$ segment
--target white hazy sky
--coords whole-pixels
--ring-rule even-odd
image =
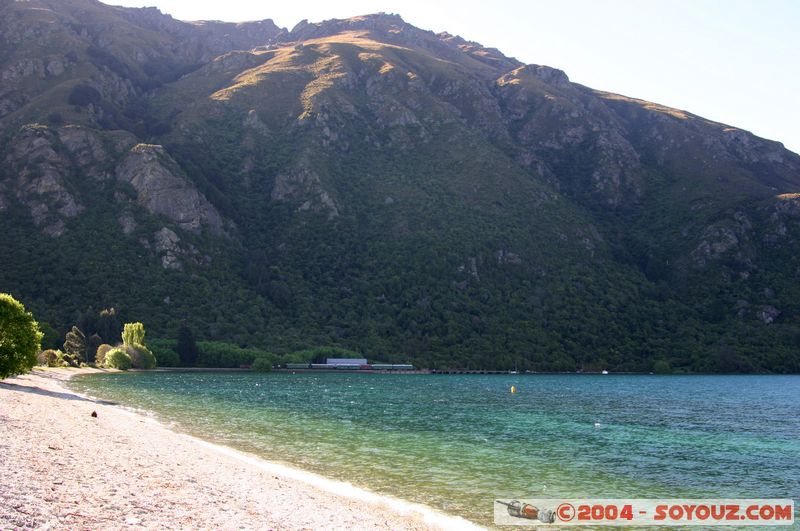
[[[318,21],[377,12],[398,13],[409,23],[437,32],[446,31],[495,48],[526,63],[546,64],[564,70],[572,80],[593,87],[684,109],[710,119],[749,130],[760,136],[783,142],[787,148],[800,153],[800,0],[496,0],[492,2],[472,0],[356,0],[289,2],[271,2],[240,0],[107,0],[112,4],[138,7],[155,6],[178,19],[242,21],[272,18],[279,26],[291,28],[301,20]]]

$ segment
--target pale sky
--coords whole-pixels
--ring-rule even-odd
[[[286,2],[235,0],[107,0],[110,4],[130,6],[154,6],[178,19],[242,21],[272,18],[279,26],[291,28],[302,19],[314,21],[380,12],[397,13],[414,26],[438,32],[446,31],[497,49],[526,63],[544,64],[565,70],[571,80],[595,88],[664,104],[747,130],[766,138],[783,142],[787,148],[800,153],[800,0],[496,0],[492,2],[472,0],[357,0]]]

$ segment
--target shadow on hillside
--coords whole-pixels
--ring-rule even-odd
[[[43,389],[35,386],[28,386],[5,382],[0,382],[0,389],[7,389],[15,391],[30,393],[45,396],[67,400],[84,401],[104,405],[115,405],[117,403],[103,400],[97,400],[77,395],[72,393],[55,391]]]

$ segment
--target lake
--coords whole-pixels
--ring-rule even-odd
[[[71,389],[152,413],[178,430],[386,494],[420,503],[491,526],[493,501],[497,498],[584,497],[588,498],[665,497],[800,498],[800,376],[527,375],[381,375],[377,374],[209,372],[141,372],[79,376],[69,382]]]

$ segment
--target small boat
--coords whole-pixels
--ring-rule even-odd
[[[603,370],[601,374],[606,375],[610,374],[609,373],[607,370]]]

